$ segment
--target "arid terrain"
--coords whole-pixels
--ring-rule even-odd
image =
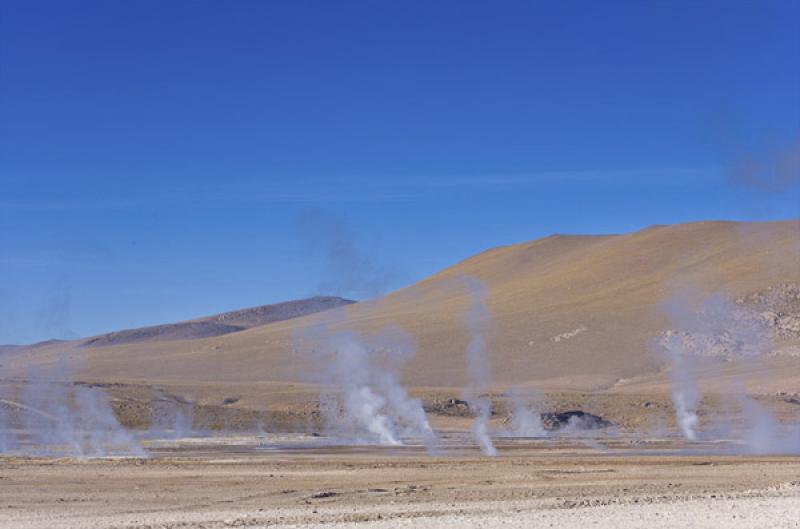
[[[600,236],[553,236],[531,242],[489,250],[379,300],[352,304],[336,298],[321,298],[239,311],[180,323],[123,331],[67,342],[47,342],[31,346],[7,348],[0,358],[2,378],[9,385],[26,379],[32,366],[49,368],[68,357],[71,380],[100,387],[115,398],[114,404],[124,423],[139,426],[146,423],[152,400],[192,401],[204,426],[233,426],[257,416],[286,430],[293,422],[304,428],[313,414],[319,394],[319,359],[298,351],[306,334],[320,324],[370,335],[385,327],[399,327],[410,336],[413,355],[401,368],[400,380],[431,407],[440,399],[459,398],[466,382],[467,367],[464,352],[470,336],[463,319],[471,297],[458,279],[474,276],[487,286],[486,304],[491,320],[486,353],[491,377],[489,390],[497,395],[515,387],[547,393],[555,405],[595,406],[603,402],[615,423],[653,420],[653,409],[640,406],[645,402],[668,404],[670,363],[657,344],[675,325],[674,306],[692,304],[717,295],[749,310],[768,324],[772,342],[770,353],[753,362],[737,357],[735,336],[718,338],[697,354],[707,360],[697,365],[698,384],[707,394],[732,392],[731,381],[742,381],[749,392],[784,406],[800,392],[800,221],[758,223],[706,222],[649,228],[632,234]],[[661,405],[654,410],[668,414]],[[728,326],[740,326],[734,318]]]
[[[797,458],[725,456],[712,446],[681,454],[674,443],[664,440],[638,445],[617,439],[602,452],[575,440],[556,443],[527,440],[499,442],[502,458],[486,458],[467,448],[450,448],[433,457],[418,447],[383,449],[363,447],[314,447],[314,441],[267,438],[258,443],[244,439],[168,443],[152,448],[153,457],[145,460],[0,459],[0,528],[27,529],[293,527],[358,528],[428,527],[479,528],[519,527],[598,528],[794,528],[800,526],[800,462]]]
[[[800,527],[800,263],[800,221],[762,223],[704,222],[651,228],[625,235],[559,236],[489,250],[378,300],[355,303],[335,297],[315,298],[69,341],[0,348],[0,425],[5,416],[11,439],[0,462],[0,528],[387,527]],[[136,452],[106,453],[102,447],[120,437],[94,439],[91,452],[69,451],[98,423],[102,429],[125,428],[123,443],[136,446]],[[482,456],[473,434],[481,416],[500,457]],[[96,413],[91,422],[52,405],[58,398],[94,411],[104,410],[106,396],[112,413]],[[381,406],[403,408],[385,433]],[[521,426],[521,397],[536,425]],[[37,438],[34,429],[49,421],[61,426]],[[419,443],[429,427],[428,453]],[[33,400],[31,387],[46,388]],[[36,446],[45,437],[49,447]]]
[[[368,333],[387,325],[400,327],[413,336],[417,354],[404,368],[403,380],[412,387],[462,387],[466,378],[463,352],[469,337],[463,321],[470,294],[458,284],[459,277],[470,276],[478,279],[488,287],[487,308],[493,320],[489,351],[494,385],[529,384],[542,388],[586,391],[632,387],[663,373],[664,363],[650,342],[672,326],[667,308],[671,300],[684,296],[696,301],[717,294],[736,301],[788,283],[800,284],[800,221],[754,223],[708,222],[652,227],[631,234],[592,236],[556,235],[525,243],[488,250],[376,301],[348,305],[337,311],[332,326]],[[240,320],[214,316],[196,320],[249,328],[212,337],[202,331],[179,336],[169,331],[156,336],[141,330],[120,332],[68,342],[46,343],[26,349],[18,367],[51,362],[66,351],[82,359],[74,371],[77,378],[99,382],[136,382],[197,385],[200,390],[206,383],[253,386],[275,382],[306,382],[309,368],[292,350],[297,338],[317,322],[332,318],[331,311],[256,325],[242,325]],[[761,386],[796,385],[800,376],[790,350],[769,360],[777,369]],[[778,349],[794,344],[793,337],[780,336]],[[9,360],[4,362],[5,374],[14,370],[18,365]]]

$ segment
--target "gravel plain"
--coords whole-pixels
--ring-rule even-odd
[[[501,457],[487,458],[470,448],[450,448],[432,457],[417,447],[393,448],[311,445],[307,439],[292,446],[265,446],[240,440],[205,444],[201,441],[152,444],[150,459],[59,459],[7,457],[0,459],[0,527],[12,529],[165,529],[246,527],[313,528],[524,528],[531,527],[586,528],[800,528],[800,457],[726,455],[713,450],[698,453],[667,443],[654,443],[635,449],[608,444],[602,452],[579,443],[499,442]]]

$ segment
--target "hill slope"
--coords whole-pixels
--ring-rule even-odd
[[[462,320],[471,298],[457,279],[467,274],[481,280],[489,288],[488,307],[495,321],[489,349],[495,386],[528,383],[550,389],[583,390],[635,387],[638,381],[663,381],[663,358],[651,351],[651,340],[671,325],[663,304],[681,290],[698,297],[719,293],[736,299],[787,282],[800,283],[800,221],[761,223],[703,222],[650,228],[624,235],[585,236],[559,235],[486,251],[380,300],[343,307],[338,326],[366,333],[385,325],[399,325],[416,338],[417,354],[405,369],[404,380],[413,386],[458,387],[465,382],[464,350],[469,338]],[[86,361],[80,375],[97,380],[167,382],[190,384],[251,384],[307,380],[307,374],[314,366],[292,352],[292,338],[317,323],[321,315],[311,315],[208,338],[153,343],[97,344],[85,350]],[[800,358],[789,357],[770,359],[768,382],[778,386],[800,382]]]
[[[159,325],[113,332],[85,339],[80,342],[86,347],[100,347],[132,343],[143,342],[196,339],[223,335],[262,325],[304,316],[353,303],[354,301],[336,297],[317,296],[310,298],[243,309],[177,323]]]

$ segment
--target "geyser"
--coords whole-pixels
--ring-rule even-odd
[[[311,360],[316,374],[314,381],[333,389],[328,393],[321,395],[322,409],[329,431],[352,442],[385,445],[400,445],[408,438],[421,440],[429,450],[435,449],[437,437],[429,423],[420,401],[410,397],[399,376],[402,367],[414,354],[415,350],[410,336],[398,328],[385,328],[375,334],[363,335],[351,331],[333,330],[330,322],[324,322],[295,338],[295,351]]]
[[[31,369],[17,399],[2,399],[6,411],[0,411],[0,449],[26,455],[69,455],[87,457],[122,456],[146,456],[145,452],[135,438],[119,422],[115,416],[105,393],[97,387],[73,384],[68,359],[63,355],[53,367]]]
[[[470,333],[470,340],[466,349],[466,359],[468,374],[468,384],[464,391],[464,398],[476,415],[472,428],[472,433],[482,452],[490,456],[497,456],[497,451],[493,444],[488,428],[492,410],[492,404],[490,399],[486,394],[490,387],[491,379],[491,370],[487,353],[487,339],[492,326],[492,320],[486,306],[487,288],[482,282],[473,277],[464,277],[461,281],[469,293],[471,300],[470,305],[465,316],[465,322]]]
[[[701,396],[697,381],[696,363],[703,358],[711,370],[719,361],[754,367],[773,351],[771,336],[762,315],[747,307],[733,303],[718,295],[706,299],[697,310],[692,310],[684,298],[673,299],[667,307],[675,328],[662,334],[659,345],[671,363],[671,389],[677,424],[685,438],[691,441],[702,439],[697,411]],[[744,392],[744,381],[734,378],[727,392],[736,397],[744,424],[740,427],[718,412],[709,419],[728,432],[741,432],[737,437],[743,452],[762,454],[779,454],[800,453],[800,425],[783,424],[765,407]]]

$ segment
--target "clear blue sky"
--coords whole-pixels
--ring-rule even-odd
[[[526,1],[522,2],[84,1],[0,0],[0,343],[19,343],[163,322],[323,292],[363,297],[416,280],[488,247],[536,238],[554,232],[622,232],[654,224],[706,219],[757,220],[800,217],[797,159],[800,154],[800,3],[796,1]]]

